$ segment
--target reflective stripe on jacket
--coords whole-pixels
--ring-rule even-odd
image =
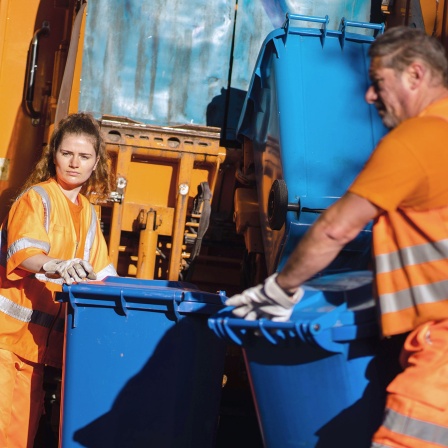
[[[387,387],[386,409],[382,424],[374,434],[372,447],[378,448],[385,446],[389,447],[426,448],[438,448],[448,445],[448,377],[447,373],[448,357],[447,345],[448,335],[448,319],[436,321],[429,321],[419,326],[407,335],[400,357],[400,364],[404,370],[393,379]]]
[[[375,257],[376,285],[381,315],[383,335],[391,335],[407,332],[426,321],[448,318],[448,215],[448,207],[423,211],[407,210],[401,209],[381,215],[374,224],[373,241]]]
[[[400,437],[403,442],[403,437],[409,437],[414,445],[409,444],[405,445],[409,447],[414,446],[419,448],[432,446],[439,447],[447,446],[448,436],[448,428],[443,426],[424,421],[400,414],[390,409],[387,409],[382,424],[382,434],[392,434],[388,437]],[[373,442],[370,448],[390,448],[391,445],[378,442]]]
[[[97,273],[102,272],[100,279],[108,275],[117,275],[110,262],[106,246],[94,208],[86,198],[80,195],[83,206],[80,218],[80,233],[78,241],[66,198],[54,180],[49,180],[31,188],[15,201],[1,229],[0,271],[0,347],[30,361],[49,364],[57,367],[61,365],[62,356],[64,305],[54,302],[54,293],[61,290],[61,285],[52,283],[43,275],[33,274],[18,267],[29,256],[43,253],[55,258],[63,259],[80,258],[88,260]]]

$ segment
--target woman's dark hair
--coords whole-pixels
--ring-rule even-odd
[[[22,188],[23,191],[40,182],[45,181],[56,176],[56,168],[54,162],[55,155],[61,144],[65,136],[70,134],[77,135],[81,134],[89,137],[92,141],[98,160],[96,168],[92,173],[89,179],[83,186],[81,192],[95,202],[104,201],[109,196],[111,189],[111,184],[109,158],[99,124],[93,116],[87,113],[82,112],[69,115],[60,121],[56,127],[44,151],[33,172],[29,177]]]

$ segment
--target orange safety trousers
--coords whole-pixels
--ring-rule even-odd
[[[9,351],[0,349],[0,448],[32,448],[33,446],[43,408],[44,395],[43,386],[43,365],[28,362]]]
[[[388,394],[384,419],[382,425],[375,434],[373,438],[372,448],[392,447],[397,448],[433,448],[448,447],[448,319],[428,322],[419,326],[407,336],[400,357],[400,362],[404,370],[390,384],[387,389]]]

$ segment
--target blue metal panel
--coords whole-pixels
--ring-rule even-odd
[[[189,0],[165,1],[143,0],[91,0],[88,5],[79,109],[92,111],[97,117],[106,114],[126,116],[135,120],[159,125],[192,123],[197,124],[207,124],[207,106],[213,97],[219,95],[222,89],[227,87],[234,17],[234,0],[217,0],[210,2]]]
[[[305,13],[320,15],[329,14],[338,21],[342,15],[352,20],[367,21],[371,2],[364,0],[349,2],[341,0],[326,1],[244,0],[216,0],[209,2],[194,0],[153,1],[149,0],[90,0],[88,4],[79,108],[93,112],[98,117],[106,114],[124,116],[145,123],[160,125],[172,125],[188,123],[224,127],[229,140],[234,139],[237,123],[259,50],[265,36],[284,21],[286,12]]]
[[[243,111],[240,132],[254,141],[256,172],[264,243],[269,273],[273,271],[284,262],[310,224],[315,220],[317,214],[304,211],[307,209],[324,209],[344,193],[369,156],[375,145],[385,131],[373,106],[367,104],[363,98],[368,85],[368,62],[367,48],[374,37],[352,33],[353,29],[348,27],[347,32],[306,28],[294,20],[288,30],[280,29],[273,32],[267,37],[262,47]],[[288,191],[288,203],[300,204],[301,213],[288,212],[286,223],[280,231],[270,230],[268,220],[268,198],[272,184],[277,179],[285,180]],[[365,234],[361,234],[358,240],[351,245],[351,261],[346,258],[348,252],[343,252],[330,269],[365,268],[368,259],[369,241]],[[362,257],[361,261],[355,257],[356,252]]]

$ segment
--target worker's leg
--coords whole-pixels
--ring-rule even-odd
[[[43,407],[43,365],[29,363],[18,357],[14,353],[0,349],[0,447],[5,448],[33,448],[34,441]]]
[[[448,446],[448,320],[432,322],[420,326],[409,335],[404,345],[400,360],[405,370],[395,378],[387,388],[388,394],[384,419],[382,425],[374,436],[372,447],[377,448],[383,447],[406,448],[437,448]]]

